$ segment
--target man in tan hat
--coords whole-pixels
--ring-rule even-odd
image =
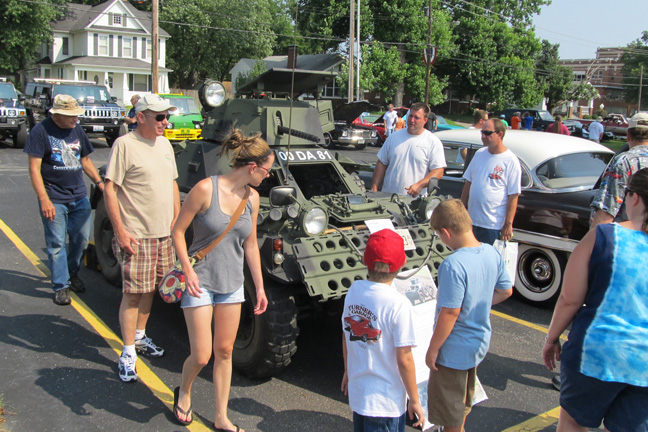
[[[78,275],[84,250],[87,246],[91,227],[91,208],[83,178],[83,171],[103,191],[103,182],[89,156],[94,150],[87,136],[81,127],[77,124],[78,116],[84,113],[84,109],[80,108],[76,99],[68,95],[57,95],[50,113],[51,115],[33,128],[24,149],[28,155],[29,171],[32,183],[38,198],[43,224],[55,303],[61,305],[70,305],[70,289],[78,293],[85,292],[85,287]],[[69,238],[69,244],[66,248],[66,234]]]
[[[140,98],[135,107],[138,129],[117,139],[112,148],[106,172],[105,205],[114,230],[113,249],[122,269],[123,294],[119,312],[119,319],[124,346],[119,361],[119,378],[125,382],[137,380],[136,365],[137,353],[152,357],[161,357],[165,351],[145,335],[145,328],[150,312],[154,294],[162,277],[175,262],[175,255],[170,235],[172,226],[180,210],[179,190],[176,182],[177,172],[173,150],[169,141],[163,135],[168,122],[168,111],[175,108],[166,100],[154,93]]]
[[[629,150],[615,156],[608,165],[602,179],[601,185],[591,205],[592,211],[592,228],[599,224],[628,220],[623,205],[627,185],[632,174],[643,168],[648,167],[648,113],[642,112],[637,114],[630,119],[627,134]]]

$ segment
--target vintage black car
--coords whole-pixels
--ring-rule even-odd
[[[324,135],[325,140],[324,147],[329,148],[333,148],[337,146],[353,146],[359,150],[363,149],[368,145],[375,145],[379,138],[377,131],[371,128],[353,123],[353,121],[366,111],[378,108],[365,101],[358,101],[345,104],[339,107],[334,110],[334,119],[335,129],[327,132]]]
[[[514,240],[519,243],[518,264],[514,291],[528,302],[540,305],[553,304],[559,295],[565,265],[572,250],[589,229],[590,203],[595,193],[594,186],[614,153],[605,147],[590,141],[563,135],[542,132],[507,130],[503,143],[519,157],[522,170],[522,189],[514,222]],[[439,183],[440,193],[460,197],[464,182],[462,178],[465,166],[458,154],[460,149],[468,148],[468,164],[475,151],[482,147],[480,130],[453,130],[436,133],[444,145],[447,167],[444,176]]]

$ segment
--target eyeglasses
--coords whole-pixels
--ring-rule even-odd
[[[256,165],[256,168],[259,168],[265,171],[267,177],[268,174],[269,176],[269,169],[259,165]]]
[[[636,193],[635,191],[629,188],[626,188],[625,193],[626,196],[631,193]]]
[[[481,130],[481,134],[486,135],[484,136],[488,136],[492,135],[492,134],[497,132],[498,131],[490,130]]]
[[[170,118],[171,114],[159,114],[155,115],[148,115],[146,116],[154,118],[157,122],[161,122],[165,120],[165,119],[167,120]]]

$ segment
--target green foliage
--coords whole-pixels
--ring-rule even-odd
[[[276,38],[271,34],[273,17],[272,12],[276,10],[276,4],[271,0],[252,0],[245,2],[237,2],[222,0],[196,0],[189,2],[185,0],[165,0],[160,7],[160,24],[171,36],[167,49],[168,67],[174,70],[170,75],[170,83],[172,87],[191,88],[206,78],[225,80],[228,76],[230,69],[242,58],[263,58],[271,54]]]
[[[234,89],[237,89],[248,82],[253,80],[262,74],[267,71],[267,69],[262,60],[256,61],[251,70],[246,73],[241,73],[237,76],[236,81],[234,84]]]
[[[578,85],[572,89],[568,96],[568,100],[574,100],[572,101],[593,99],[599,97],[599,93],[593,85],[587,82],[583,82]]]
[[[61,0],[45,0],[41,3],[32,3],[16,0],[0,0],[0,38],[3,46],[0,50],[0,73],[13,73],[19,70],[23,70],[29,64],[38,59],[41,43],[46,42],[51,43],[52,38],[50,22],[62,15],[65,9],[60,7],[65,3]]]
[[[643,66],[644,75],[644,79],[642,91],[642,107],[639,107],[639,111],[647,105],[645,101],[648,96],[646,92],[648,88],[648,31],[644,31],[641,37],[628,45],[628,49],[624,53],[621,60],[624,65],[622,71],[624,78],[623,82],[625,87],[625,97],[626,101],[634,103],[638,102],[640,76],[641,66]]]
[[[546,40],[542,40],[542,51],[536,63],[536,80],[541,87],[547,102],[547,109],[552,113],[554,108],[570,100],[572,89],[573,76],[571,70],[558,64],[559,57],[558,52],[559,44],[552,44]]]

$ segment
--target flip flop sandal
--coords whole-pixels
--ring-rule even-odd
[[[192,423],[193,419],[191,406],[186,411],[179,407],[178,404],[180,387],[176,387],[174,390],[174,398],[173,413],[176,420],[181,424],[186,426]],[[183,420],[179,418],[179,414],[185,415],[185,419],[191,415],[191,420]]]
[[[217,432],[238,432],[240,431],[240,427],[239,426],[235,424],[236,429],[234,430],[232,430],[220,428],[215,427],[215,424],[214,426],[214,430]]]

